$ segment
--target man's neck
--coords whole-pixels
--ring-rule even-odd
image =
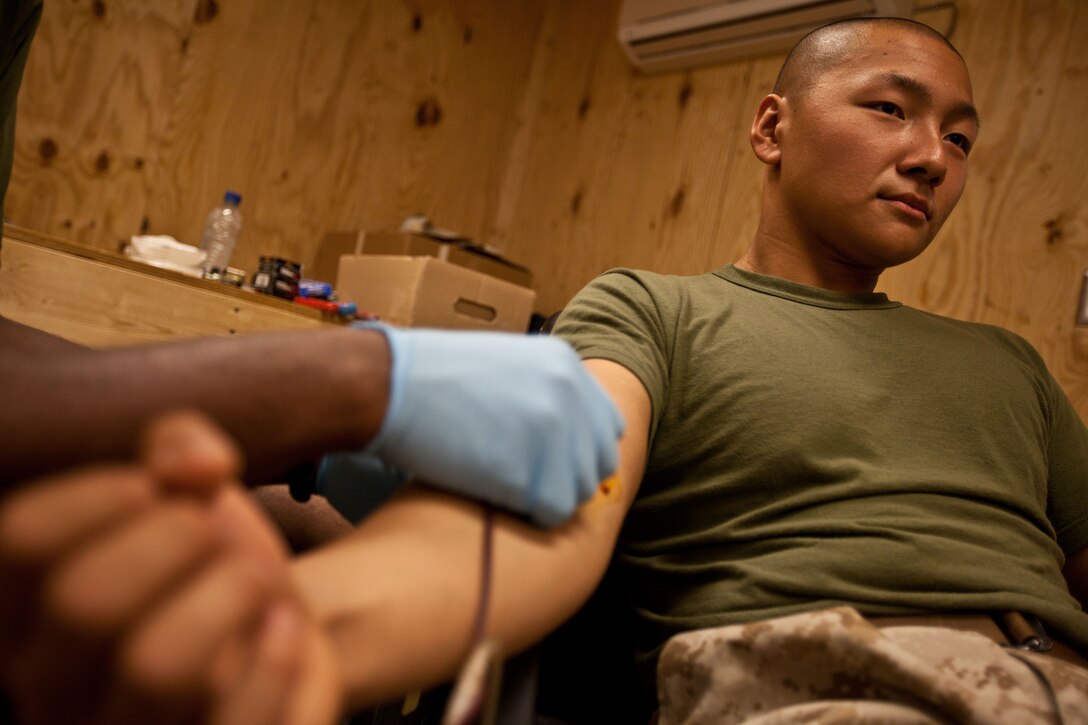
[[[858,268],[816,255],[812,251],[798,247],[761,231],[757,235],[744,254],[734,265],[740,269],[787,280],[836,292],[853,293],[868,293],[873,292],[882,270]]]

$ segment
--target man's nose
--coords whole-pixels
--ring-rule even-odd
[[[907,150],[900,165],[900,171],[904,174],[923,178],[932,189],[939,186],[945,178],[948,168],[947,149],[939,129],[917,128],[906,140]]]

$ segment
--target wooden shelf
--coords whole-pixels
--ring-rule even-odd
[[[12,225],[5,225],[0,260],[0,315],[91,347],[107,347],[206,336],[240,334],[272,330],[309,329],[338,323],[323,317],[319,311],[286,301],[152,266],[120,255]]]

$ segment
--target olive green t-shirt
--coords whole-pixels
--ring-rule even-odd
[[[638,649],[649,664],[668,636],[680,631],[780,616],[844,603],[868,614],[1014,610],[1037,614],[1053,634],[1088,650],[1088,617],[1068,592],[1061,571],[1065,556],[1088,546],[1088,431],[1036,352],[1023,338],[995,327],[944,318],[892,302],[883,294],[841,294],[727,267],[698,277],[678,277],[617,269],[596,279],[566,308],[555,329],[586,358],[609,358],[633,372],[645,386],[653,406],[648,458],[643,481],[621,535],[616,553],[640,623]]]

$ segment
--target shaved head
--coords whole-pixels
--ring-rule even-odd
[[[856,288],[871,290],[881,272],[919,256],[935,237],[961,197],[967,178],[968,155],[977,138],[979,126],[967,64],[947,39],[929,27],[906,19],[868,18],[840,22],[820,28],[803,38],[787,57],[774,90],[760,101],[751,129],[752,149],[765,167],[760,227],[747,260],[755,267],[790,269],[800,278],[817,279],[828,269],[860,283]]]
[[[772,92],[783,97],[799,96],[820,77],[848,57],[852,51],[864,43],[870,31],[879,28],[897,28],[940,41],[962,58],[959,52],[945,36],[927,25],[910,19],[883,17],[864,17],[838,21],[821,27],[804,36],[789,53],[778,75]]]

